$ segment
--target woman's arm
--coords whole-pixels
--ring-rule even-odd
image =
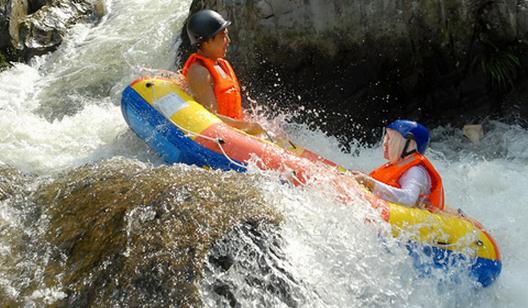
[[[402,175],[399,182],[401,188],[397,188],[375,180],[375,184],[373,190],[372,190],[375,195],[385,200],[401,204],[410,207],[415,207],[419,200],[420,194],[429,192],[431,186],[429,177],[427,173],[422,167],[414,166]]]
[[[194,98],[201,104],[210,111],[214,113],[227,124],[252,135],[258,135],[266,132],[264,130],[258,123],[234,119],[229,117],[218,114],[218,107],[216,97],[214,93],[212,76],[206,68],[195,63],[189,68],[187,79]]]
[[[357,181],[365,186],[374,193],[373,194],[385,200],[392,202],[397,203],[411,207],[415,206],[419,200],[420,194],[429,192],[431,186],[429,177],[426,170],[421,167],[416,166],[411,168],[403,174],[399,181],[401,188],[391,186],[376,180],[369,176],[362,173],[353,172]]]
[[[216,114],[218,110],[217,100],[213,89],[213,80],[211,75],[207,69],[201,65],[195,63],[190,66],[188,71],[187,78],[188,83],[191,91],[195,100],[201,104],[210,111]]]
[[[257,135],[265,133],[265,131],[260,124],[259,124],[255,122],[251,122],[240,120],[235,119],[218,114],[216,114],[219,118],[227,124],[231,126],[241,130],[251,135]]]

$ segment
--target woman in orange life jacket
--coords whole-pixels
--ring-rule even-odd
[[[263,128],[257,123],[244,121],[242,109],[242,97],[239,82],[229,62],[224,59],[230,42],[227,27],[232,23],[226,20],[217,12],[210,10],[201,10],[192,15],[188,20],[186,28],[192,45],[198,48],[197,52],[192,54],[186,62],[182,71],[188,82],[191,91],[196,101],[218,116],[227,124],[253,135],[264,133]]]
[[[387,126],[383,142],[384,158],[390,161],[375,170],[368,175],[358,172],[353,172],[357,181],[365,186],[381,199],[401,204],[410,207],[425,207],[431,210],[444,210],[444,192],[441,177],[428,159],[423,155],[429,144],[429,133],[427,128],[417,122],[406,120],[397,120]]]

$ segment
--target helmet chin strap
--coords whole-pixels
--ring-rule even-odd
[[[416,148],[410,151],[407,151],[410,145],[411,140],[414,140],[414,136],[410,135],[406,138],[406,142],[401,155],[401,158],[404,158],[412,154],[417,152]]]

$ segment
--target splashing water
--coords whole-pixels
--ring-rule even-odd
[[[342,306],[431,306],[516,307],[525,305],[528,301],[524,288],[528,275],[523,256],[528,254],[525,221],[528,217],[526,184],[528,149],[528,132],[519,126],[490,121],[485,128],[486,133],[479,146],[469,144],[458,129],[446,126],[433,130],[433,141],[429,155],[444,179],[448,204],[480,220],[495,237],[503,254],[503,273],[494,285],[486,289],[477,289],[462,275],[458,284],[443,280],[440,273],[425,277],[415,270],[406,250],[393,240],[382,236],[386,227],[382,224],[366,223],[365,219],[375,214],[369,207],[361,203],[351,206],[334,201],[331,187],[294,188],[281,184],[276,175],[255,170],[250,172],[260,178],[258,185],[269,205],[283,214],[284,219],[277,231],[262,230],[268,240],[281,242],[277,249],[259,247],[254,239],[245,232],[234,237],[248,250],[236,250],[237,246],[219,242],[216,251],[233,250],[241,257],[228,270],[218,271],[210,262],[201,286],[204,305],[232,304],[218,295],[219,290],[229,290],[233,300],[244,306],[263,305]],[[39,185],[46,185],[63,172],[91,162],[98,166],[105,159],[121,156],[153,168],[163,163],[127,127],[119,109],[120,93],[127,84],[143,72],[144,67],[174,69],[179,30],[187,14],[190,1],[115,1],[107,1],[108,13],[98,25],[78,25],[72,28],[63,45],[54,53],[36,58],[29,64],[17,64],[0,75],[0,166],[10,166],[21,172],[35,174],[37,178],[20,176],[13,180],[5,170],[0,175],[8,184],[0,196],[0,295],[13,304],[51,304],[66,297],[61,285],[35,288],[34,292],[22,298],[22,289],[38,284],[48,263],[50,247],[39,242],[49,226],[48,209],[35,206],[30,197]],[[283,125],[293,141],[349,168],[368,172],[383,162],[380,147],[366,148],[356,143],[350,145],[353,154],[344,153],[336,138],[302,124],[291,123]],[[271,273],[256,280],[269,282],[263,286],[250,282],[251,270],[262,265],[258,262],[268,263]],[[212,290],[207,281],[221,281],[229,287]],[[286,295],[273,288],[275,280],[292,294]],[[455,268],[453,275],[464,271],[460,268]]]

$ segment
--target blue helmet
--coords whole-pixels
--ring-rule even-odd
[[[416,141],[418,153],[419,152],[423,154],[426,150],[430,141],[430,137],[428,129],[424,126],[414,121],[406,120],[396,120],[388,125],[387,128],[394,130],[400,133],[405,139],[411,138]]]

